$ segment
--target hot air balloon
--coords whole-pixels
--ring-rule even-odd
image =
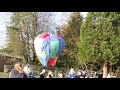
[[[58,58],[61,54],[65,46],[65,44],[63,38],[59,36],[52,34],[40,34],[42,35],[38,35],[35,39],[34,42],[34,46],[36,54],[38,58],[38,59],[43,66],[50,67],[54,67],[56,64]]]

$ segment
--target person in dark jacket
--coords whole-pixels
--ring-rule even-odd
[[[10,71],[12,72],[9,73],[9,78],[28,78],[28,77],[24,72],[22,68],[22,64],[19,62],[15,62],[14,69]]]

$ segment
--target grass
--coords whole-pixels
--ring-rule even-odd
[[[0,78],[8,78],[9,73],[0,72]]]
[[[0,78],[8,78],[9,73],[0,72]],[[37,76],[36,74],[36,78],[39,78],[38,74]]]

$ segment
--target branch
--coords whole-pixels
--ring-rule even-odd
[[[81,61],[72,53],[71,53],[76,59],[78,62],[82,67],[83,70],[84,68]]]

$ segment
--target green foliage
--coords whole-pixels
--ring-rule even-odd
[[[6,73],[0,72],[0,78],[8,78],[9,74],[10,73]]]
[[[34,26],[33,28],[33,21],[35,25],[35,20],[34,18],[37,18],[34,16],[32,16],[37,14],[33,12],[13,12],[12,14],[10,26],[7,27],[7,35],[8,39],[7,48],[5,48],[9,51],[11,51],[11,53],[9,54],[16,56],[22,57],[23,58],[23,62],[29,62],[27,61],[29,57],[30,58],[29,52],[31,47],[30,48],[29,41],[34,39],[34,34],[36,33],[32,32],[37,28]]]
[[[37,63],[35,54],[34,43],[33,45],[34,41],[34,40],[36,36],[45,32],[48,33],[52,24],[52,22],[50,16],[52,14],[45,12],[12,12],[12,15],[10,24],[7,28],[7,37],[8,37],[7,41],[7,45],[6,49],[2,50],[2,51],[6,52],[5,51],[11,55],[22,57],[22,60],[25,64],[26,62],[29,63]]]
[[[18,29],[14,27],[8,27],[8,30],[9,34],[8,32],[9,38],[10,43],[9,41],[7,45],[8,50],[12,51],[11,54],[11,55],[15,55],[22,56],[22,55],[25,51],[26,50],[23,45],[21,40],[20,39],[19,29]]]
[[[61,30],[60,32],[59,30],[59,35],[62,36],[65,41],[65,48],[63,52],[61,57],[60,58],[59,63],[58,61],[58,65],[62,65],[62,67],[79,67],[80,64],[78,63],[79,61],[77,58],[77,54],[79,47],[79,43],[80,37],[79,39],[80,35],[80,29],[82,22],[83,19],[79,12],[73,12],[70,17],[66,25],[65,24]]]
[[[88,65],[91,61],[94,65],[96,63],[102,65],[104,61],[105,62],[108,62],[110,65],[111,66],[118,63],[117,62],[120,60],[119,56],[120,58],[120,31],[119,27],[120,19],[120,13],[114,12],[89,12],[86,18],[84,23],[82,24],[80,34],[80,46],[78,55],[80,59],[81,60],[85,61]]]

